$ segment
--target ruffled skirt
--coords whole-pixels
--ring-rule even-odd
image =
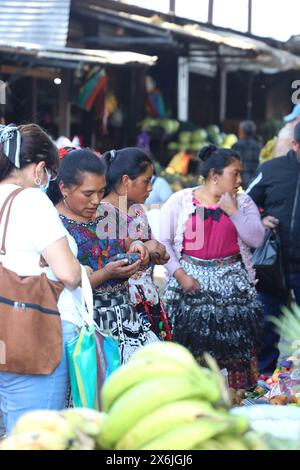
[[[188,294],[183,291],[174,277],[169,280],[164,295],[164,301],[167,313],[172,325],[173,333],[173,340],[185,346],[192,352],[200,363],[204,352],[210,353],[217,361],[221,369],[226,368],[228,373],[229,385],[234,388],[248,388],[255,385],[258,373],[257,364],[257,355],[261,342],[263,310],[261,304],[258,300],[255,288],[251,285],[246,271],[241,261],[225,265],[214,266],[209,262],[199,266],[193,262],[193,257],[185,257],[180,263],[186,274],[194,277],[202,287],[200,294]]]

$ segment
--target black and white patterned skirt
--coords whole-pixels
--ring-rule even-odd
[[[261,341],[263,311],[255,289],[250,283],[247,272],[240,260],[223,264],[203,260],[202,264],[197,264],[197,259],[186,256],[179,261],[186,274],[194,277],[203,288],[196,294],[189,294],[184,292],[174,277],[170,279],[166,287],[163,298],[168,316],[172,325],[173,333],[173,340],[187,347],[200,362],[204,352],[208,352],[215,357],[221,368],[225,367],[229,370],[241,371],[251,367],[253,357],[260,347]]]
[[[126,363],[137,349],[146,344],[152,342],[159,340],[151,330],[151,326],[147,316],[139,314],[130,300],[128,287],[114,292],[94,292],[94,319],[102,332],[114,337],[118,340],[120,351],[120,360],[121,364]]]

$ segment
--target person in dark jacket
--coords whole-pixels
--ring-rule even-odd
[[[300,306],[300,122],[295,127],[291,150],[284,156],[265,162],[258,168],[256,177],[250,185],[247,192],[257,205],[264,210],[263,217],[263,223],[265,227],[278,230],[282,251],[286,282],[286,291],[270,293],[263,292],[259,294],[264,305],[266,321],[263,347],[259,359],[260,372],[269,375],[275,370],[279,355],[278,346],[279,337],[271,323],[266,319],[269,315],[280,317],[281,307],[287,303],[289,292],[293,291],[296,303]]]
[[[243,188],[247,188],[247,187],[254,177],[256,171],[259,164],[259,156],[261,148],[261,144],[256,137],[256,126],[254,122],[249,120],[247,121],[242,121],[239,126],[239,140],[234,144],[232,148],[240,154],[243,166],[243,170],[242,181]]]

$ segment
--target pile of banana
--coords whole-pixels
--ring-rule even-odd
[[[94,410],[83,408],[70,408],[61,412],[49,410],[36,410],[21,416],[9,437],[0,441],[0,450],[93,450],[99,447],[98,441],[99,437],[105,417],[105,413],[100,413]]]
[[[228,408],[230,404],[229,391],[212,357],[206,357],[209,368],[201,368],[188,350],[176,343],[151,343],[135,353],[129,362],[113,373],[105,383],[102,393],[102,412],[86,409],[69,409],[61,412],[44,410],[31,412],[22,416],[17,423],[10,437],[0,442],[0,449],[5,450],[90,450],[95,449],[138,450],[244,450],[265,448],[259,436],[250,430],[247,419],[241,416],[230,415]]]
[[[244,437],[249,427],[248,421],[243,417],[230,415],[227,409],[230,403],[228,390],[216,365],[211,357],[207,357],[210,369],[200,367],[190,352],[179,344],[167,343],[154,343],[140,349],[127,364],[111,375],[103,387],[102,402],[103,409],[107,416],[103,423],[99,441],[102,447],[106,449],[129,450],[156,450],[231,449],[245,450],[259,446],[253,435]]]

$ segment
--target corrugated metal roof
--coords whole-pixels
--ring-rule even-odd
[[[111,21],[111,24],[118,25],[118,19],[124,30],[136,27],[141,31],[145,30],[144,34],[170,34],[189,43],[189,49],[193,51],[193,46],[199,44],[206,49],[202,52],[199,50],[197,59],[211,69],[217,70],[220,60],[230,70],[244,70],[274,73],[293,69],[300,70],[300,57],[284,49],[283,43],[271,40],[266,41],[262,38],[237,32],[232,30],[169,15],[147,10],[120,2],[108,0],[73,0],[73,8],[81,14],[102,21]],[[209,48],[218,53],[214,56],[208,57]],[[190,54],[192,62],[196,61],[194,54]],[[149,31],[149,26],[153,32]]]
[[[67,39],[69,22],[70,6],[71,0],[0,0],[0,38],[5,38],[6,42],[15,41],[34,43],[50,46],[65,46]]]
[[[42,65],[44,61],[54,66],[58,62],[68,67],[68,63],[72,67],[85,63],[104,64],[118,65],[133,64],[140,64],[148,66],[154,65],[158,57],[131,52],[121,51],[123,52],[75,48],[42,46],[38,44],[24,43],[19,42],[9,43],[0,39],[0,53],[15,54],[26,56]]]

